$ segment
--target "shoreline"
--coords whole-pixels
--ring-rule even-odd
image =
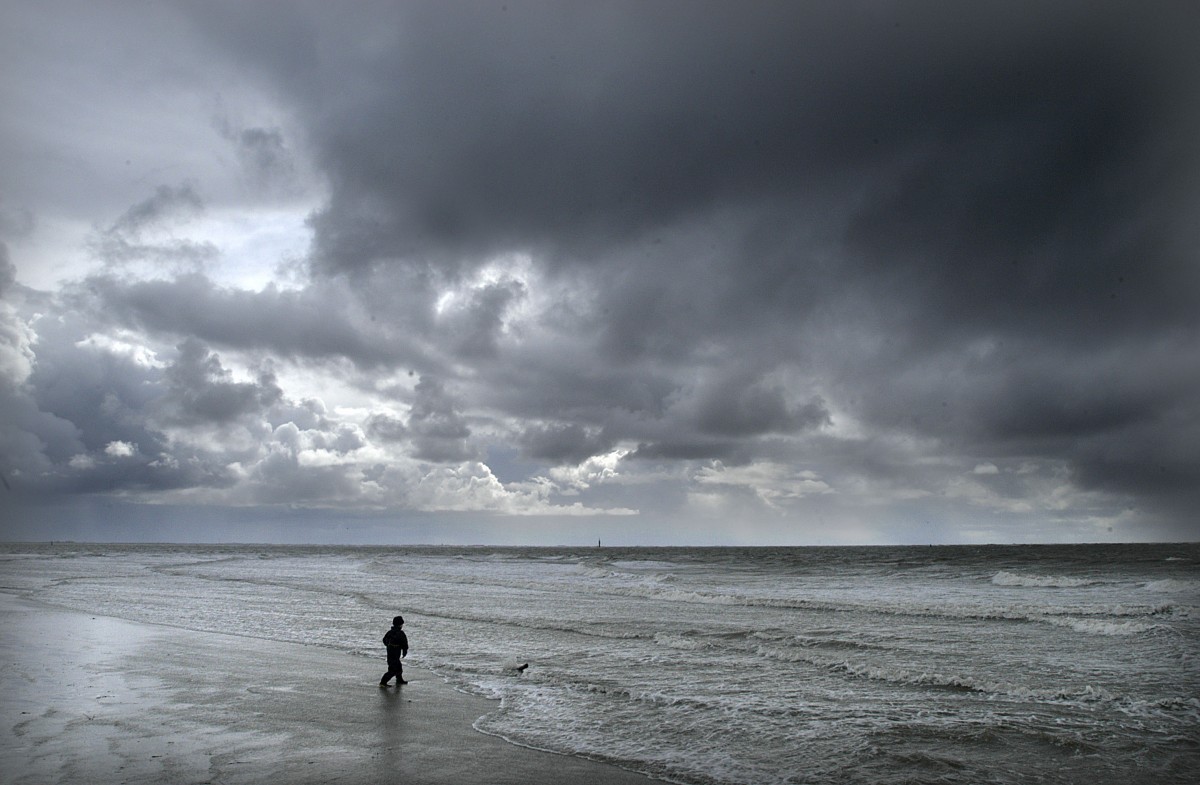
[[[573,781],[612,785],[643,785],[660,781],[613,765],[536,749],[476,730],[473,723],[494,708],[494,701],[455,690],[434,673],[417,667],[406,668],[407,686],[381,689],[376,685],[386,664],[327,649],[135,622],[49,605],[0,591],[0,711],[6,731],[0,743],[0,782],[7,784],[79,781],[173,785],[265,782],[365,784],[403,781],[428,785],[544,785]]]

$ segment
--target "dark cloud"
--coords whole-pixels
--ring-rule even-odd
[[[220,286],[203,274],[191,273],[167,280],[131,281],[104,276],[91,277],[75,294],[81,307],[97,307],[112,312],[114,320],[133,327],[183,336],[194,336],[206,342],[241,348],[266,348],[282,357],[315,358],[343,358],[367,366],[412,362],[422,367],[425,352],[404,328],[412,326],[413,311],[406,309],[396,332],[362,314],[359,298],[334,284],[298,290],[281,290],[271,287],[259,292]],[[391,299],[393,308],[403,309],[406,303],[405,293]],[[423,312],[426,305],[422,301],[416,311]]]
[[[26,238],[35,230],[36,222],[33,213],[28,207],[13,207],[5,204],[0,199],[0,238]]]
[[[518,302],[525,292],[519,282],[507,281],[490,284],[471,291],[465,302],[449,304],[447,312],[441,320],[440,329],[445,336],[455,354],[467,360],[475,360],[494,357],[497,353],[497,347],[505,315],[510,306]]]
[[[182,223],[204,211],[204,203],[192,184],[187,183],[174,187],[160,184],[153,195],[130,207],[105,229],[96,232],[90,244],[95,255],[110,265],[118,266],[141,262],[147,262],[168,269],[193,269],[217,258],[220,250],[210,242],[198,242],[177,236],[173,230]]]
[[[332,200],[317,221],[319,261],[328,268],[361,267],[381,260],[425,255],[484,256],[490,251],[529,247],[575,256],[651,233],[690,214],[733,201],[792,198],[893,171],[911,184],[892,197],[922,189],[915,202],[894,213],[884,204],[862,217],[883,211],[901,226],[943,226],[952,237],[983,229],[979,239],[1028,235],[1117,160],[1136,155],[1162,104],[1175,99],[1186,78],[1165,69],[1187,65],[1157,54],[1154,44],[1173,52],[1180,41],[1171,24],[1188,21],[1107,4],[1007,4],[1002,7],[915,4],[865,13],[846,5],[758,4],[753,11],[722,4],[554,4],[452,7],[437,3],[406,3],[333,18],[318,12],[279,23],[275,16],[253,10],[200,16],[225,41],[270,72],[312,118],[310,125],[333,186]],[[296,53],[314,48],[337,52],[318,78],[301,78],[318,60],[299,68]],[[963,215],[962,227],[944,227],[943,206]]]
[[[35,353],[35,336],[11,301],[18,300],[22,288],[15,282],[15,267],[9,258],[7,246],[0,241],[0,473],[7,489],[37,483],[52,467],[52,455],[70,455],[82,448],[78,431],[72,423],[51,413],[41,411],[29,393],[28,381],[34,369]]]
[[[270,388],[267,398],[271,401],[271,407],[264,412],[267,421],[274,429],[290,422],[302,430],[328,431],[335,426],[327,416],[327,410],[324,403],[318,399],[308,398],[300,400],[282,399],[277,395],[273,375],[267,370],[260,373],[260,389],[266,392]]]
[[[423,376],[416,386],[408,426],[414,446],[414,456],[422,460],[437,462],[466,461],[476,457],[475,451],[467,441],[471,431],[459,409],[461,405],[438,379]]]
[[[102,453],[109,444],[116,442],[139,445],[144,455],[155,455],[166,446],[164,437],[149,426],[146,416],[161,393],[153,381],[159,372],[135,361],[131,356],[104,350],[87,340],[87,333],[80,335],[80,323],[68,318],[40,321],[35,347],[37,360],[27,381],[29,393],[42,413],[68,423],[72,438],[50,441],[44,446],[47,457],[56,464],[67,463],[74,455]]]
[[[282,392],[270,371],[261,372],[255,382],[233,382],[230,373],[222,367],[219,357],[195,339],[189,339],[178,346],[179,354],[174,364],[165,370],[166,395],[165,402],[170,406],[172,419],[185,424],[204,423],[229,423],[249,414],[257,414],[281,400]]]
[[[215,122],[220,135],[233,144],[239,163],[250,184],[261,190],[286,191],[295,187],[298,174],[295,156],[285,137],[284,131],[278,127],[267,128],[258,126],[240,127],[227,117],[221,115]]]
[[[153,195],[126,210],[113,224],[108,232],[131,235],[136,235],[147,228],[177,215],[188,215],[203,211],[204,203],[192,184],[186,183],[175,187],[164,185],[158,186]]]
[[[1155,515],[1186,534],[1199,478],[1200,267],[1195,264],[1200,203],[1197,11],[1186,4],[1060,3],[951,4],[725,3],[288,4],[186,2],[177,39],[279,102],[250,121],[219,119],[214,136],[259,194],[299,187],[298,171],[311,165],[326,189],[306,225],[313,235],[304,276],[252,290],[217,280],[218,245],[186,236],[187,221],[214,211],[219,190],[188,171],[95,224],[90,252],[108,267],[68,286],[49,307],[13,306],[3,333],[11,375],[8,461],[67,476],[69,467],[140,466],[129,482],[229,487],[238,503],[481,504],[507,510],[522,482],[524,511],[569,495],[680,516],[717,494],[766,516],[799,509],[872,520],[879,512],[1022,515],[1072,522]],[[331,378],[363,400],[325,404],[294,378]],[[154,361],[119,344],[128,332]],[[179,428],[196,437],[187,449],[173,442]],[[422,480],[405,461],[432,464]]]
[[[520,438],[524,453],[529,457],[555,464],[578,464],[593,456],[600,455],[612,450],[615,445],[614,440],[605,436],[601,429],[588,428],[578,423],[554,423],[552,424],[535,424],[525,429]]]
[[[173,444],[154,422],[154,413],[163,401],[159,371],[91,340],[62,341],[79,326],[65,319],[39,323],[40,333],[35,344],[36,361],[23,384],[4,388],[6,417],[14,439],[6,439],[5,462],[18,470],[11,482],[24,490],[35,489],[55,493],[92,493],[225,486],[230,483],[222,462],[183,445]]]
[[[733,440],[682,440],[672,439],[650,443],[641,443],[627,456],[627,460],[674,461],[698,461],[718,459],[744,464],[749,458],[749,451],[746,445]]]
[[[16,281],[16,268],[10,258],[7,244],[0,240],[0,297],[4,296]]]
[[[238,145],[238,151],[244,165],[259,184],[266,185],[276,182],[286,184],[294,175],[294,166],[290,152],[285,145],[282,133],[277,129],[248,128],[242,130],[235,138]]]
[[[410,431],[401,419],[388,415],[376,413],[370,416],[367,422],[368,432],[373,436],[388,442],[404,442],[410,437]]]
[[[727,379],[704,390],[696,402],[696,424],[701,432],[715,436],[728,437],[750,436],[773,432],[788,433],[831,424],[830,414],[819,399],[797,404],[789,403],[780,384],[770,384],[742,376]]]

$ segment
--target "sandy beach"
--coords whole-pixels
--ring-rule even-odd
[[[0,594],[0,707],[5,731],[0,746],[0,783],[150,783],[174,785],[197,783],[444,783],[448,785],[585,782],[606,785],[632,785],[653,780],[612,766],[523,748],[473,730],[472,722],[496,707],[491,701],[457,692],[431,672],[406,667],[409,685],[382,690],[376,685],[384,666],[382,654],[377,661],[305,644],[301,629],[296,644],[142,624],[55,608]]]

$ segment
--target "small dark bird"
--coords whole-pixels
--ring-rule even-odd
[[[522,673],[529,667],[527,663],[519,665],[515,668],[518,673]]]

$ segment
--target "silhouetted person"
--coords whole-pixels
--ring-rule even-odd
[[[382,640],[386,647],[388,671],[382,678],[380,682],[380,687],[387,687],[390,679],[395,675],[398,684],[406,684],[407,680],[403,680],[401,659],[407,655],[408,647],[408,641],[406,635],[402,630],[404,622],[402,615],[393,618],[393,625],[384,636]]]

